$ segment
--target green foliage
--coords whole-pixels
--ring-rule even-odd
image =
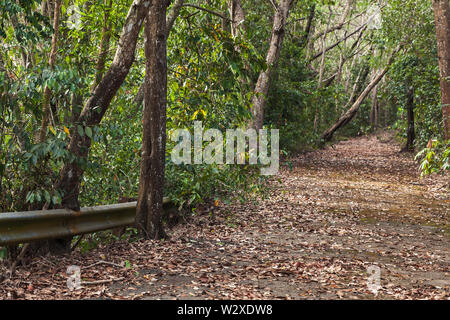
[[[5,247],[0,247],[0,262],[6,259],[7,257],[7,248]]]
[[[39,13],[36,9],[40,4],[41,0],[30,1],[24,0],[17,1],[13,0],[2,0],[0,3],[0,37],[9,38],[10,41],[13,36],[18,43],[30,42],[35,43],[39,42],[41,38],[48,36],[49,30],[52,30],[48,18]],[[8,20],[12,20],[17,19],[17,23],[13,26],[8,26]],[[25,23],[21,23],[17,18],[21,14]]]
[[[82,206],[116,203],[119,197],[136,197],[139,183],[142,136],[142,107],[133,101],[145,75],[145,59],[142,33],[139,39],[134,63],[124,83],[114,98],[100,125],[92,126],[77,122],[78,116],[92,93],[106,10],[111,24],[111,39],[106,61],[106,70],[111,63],[131,0],[114,1],[111,9],[106,8],[103,1],[63,0],[56,63],[53,69],[47,64],[53,30],[49,18],[41,14],[40,1],[0,0],[0,174],[0,211],[17,211],[41,208],[46,203],[56,207],[65,198],[61,191],[53,189],[63,164],[75,161],[85,169],[79,199]],[[407,41],[406,51],[400,55],[379,90],[381,125],[393,125],[405,134],[405,78],[415,88],[415,104],[417,145],[422,148],[431,137],[440,138],[442,119],[439,97],[439,77],[433,16],[429,0],[390,1],[383,9],[383,25],[381,30],[366,30],[356,53],[349,50],[356,40],[354,36],[326,53],[322,83],[318,84],[321,58],[311,62],[309,58],[320,50],[322,37],[317,38],[309,44],[303,42],[306,18],[313,4],[317,7],[312,33],[323,31],[326,27],[331,7],[335,24],[343,4],[336,1],[303,0],[297,2],[289,16],[280,58],[272,74],[265,112],[265,127],[280,129],[280,146],[284,155],[317,147],[320,135],[346,111],[353,86],[362,72],[368,68],[374,72],[384,66],[388,53],[400,43]],[[227,129],[247,126],[250,119],[252,93],[260,73],[268,68],[265,61],[272,31],[273,4],[268,1],[241,1],[246,15],[242,34],[234,39],[231,35],[229,21],[191,7],[183,7],[168,40],[168,82],[167,133],[179,128],[192,129],[193,120],[201,120],[205,128]],[[166,179],[165,192],[177,206],[190,212],[202,203],[215,201],[248,200],[254,192],[265,195],[267,190],[257,168],[249,166],[209,165],[174,165],[169,158],[174,143],[168,142],[166,149]],[[369,119],[372,103],[369,97],[361,106],[356,117],[338,134],[347,136],[371,132]],[[341,36],[350,32],[367,17],[359,14],[372,5],[374,1],[359,0],[350,14],[351,23],[327,36],[325,45],[331,45]],[[448,168],[448,144],[422,153],[424,170],[430,172]],[[69,138],[76,133],[91,140],[91,147],[88,159],[76,159],[68,150]],[[47,86],[51,91],[51,119],[43,143],[36,143],[43,116],[43,93]],[[206,6],[214,11],[228,14],[228,0],[211,0]],[[87,250],[104,240],[94,238],[80,245]],[[368,76],[356,84],[364,89],[371,77],[370,72]],[[79,13],[79,24],[73,23],[74,7]],[[341,77],[325,82],[339,71]],[[341,59],[347,59],[342,69],[338,70]]]
[[[420,168],[422,176],[429,175],[433,173],[439,173],[443,174],[450,169],[450,165],[449,161],[450,155],[450,139],[445,142],[441,142],[437,140],[431,140],[431,146],[423,149],[416,155],[415,159],[420,161]]]

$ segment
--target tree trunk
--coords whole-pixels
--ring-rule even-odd
[[[239,36],[241,28],[242,30],[243,28],[243,24],[245,20],[245,14],[243,10],[241,5],[240,0],[229,0],[229,8],[231,20],[231,33],[233,38],[235,38]]]
[[[184,0],[176,0],[172,6],[172,7],[170,11],[167,16],[166,23],[167,37],[172,28],[178,16],[180,11],[183,6],[184,2]]]
[[[359,79],[356,83],[356,88],[355,92],[351,101],[352,104],[355,103],[359,95],[362,93],[364,89],[364,85],[365,85],[370,72],[370,66],[368,61],[366,61],[363,66],[361,70]]]
[[[370,116],[370,123],[373,130],[376,131],[378,128],[378,120],[379,116],[378,114],[379,110],[378,97],[378,85],[373,89],[372,102],[372,106]]]
[[[329,14],[328,21],[326,27],[325,33],[323,34],[322,43],[322,54],[319,71],[319,77],[317,86],[317,90],[320,90],[322,87],[322,83],[325,66],[325,61],[326,53],[323,49],[325,48],[326,44],[326,40],[330,23],[331,22],[332,12],[331,7],[329,7]],[[320,116],[320,112],[319,107],[317,104],[315,107],[315,112],[313,126],[314,133],[316,133],[319,126]]]
[[[405,149],[408,150],[413,150],[414,148],[415,133],[414,122],[414,89],[408,80],[407,93],[407,101],[406,105],[407,109],[407,141]]]
[[[77,158],[74,162],[66,163],[61,170],[60,177],[54,188],[63,192],[62,206],[74,210],[79,210],[78,193],[79,195],[80,181],[84,170],[79,162],[81,159],[86,160],[88,155],[91,144],[91,139],[85,134],[80,135],[77,125],[83,129],[87,126],[93,126],[99,124],[108,108],[113,98],[125,79],[134,60],[134,54],[137,40],[145,15],[148,10],[148,5],[149,1],[139,0],[135,0],[131,6],[126,19],[116,52],[114,59],[109,68],[90,98],[86,102],[78,120],[75,124],[74,129],[71,133],[71,138],[68,150],[74,154]]]
[[[166,24],[166,29],[167,37],[168,39],[170,33],[184,3],[184,0],[176,0],[171,9],[167,15]],[[133,101],[135,105],[135,112],[138,112],[144,100],[144,98],[145,82],[143,82],[139,88],[137,93]]]
[[[307,22],[305,27],[304,34],[301,40],[300,45],[301,47],[305,47],[308,43],[308,39],[309,40],[312,28],[312,24],[315,16],[315,10],[316,6],[314,3],[311,7],[310,12],[308,16]]]
[[[289,12],[294,0],[281,0],[275,12],[271,38],[266,58],[267,69],[261,72],[258,78],[255,88],[252,100],[252,113],[253,117],[252,122],[252,127],[258,130],[262,128],[263,124],[266,99],[269,89],[271,75],[277,64],[280,54],[285,31],[285,27]]]
[[[435,18],[438,51],[440,75],[441,98],[444,127],[444,139],[450,139],[450,64],[450,5],[448,0],[433,0],[433,6]]]
[[[147,239],[160,239],[166,237],[162,223],[163,195],[165,160],[166,126],[167,82],[167,62],[166,41],[167,37],[166,26],[166,12],[167,0],[154,0],[146,19],[145,28],[145,44],[146,66],[144,107],[142,153],[138,201],[136,211],[136,224],[141,234]]]

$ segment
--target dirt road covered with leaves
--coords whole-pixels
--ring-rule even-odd
[[[323,150],[301,155],[292,160],[292,171],[286,166],[272,182],[271,198],[255,203],[222,205],[212,214],[205,212],[169,230],[170,241],[117,241],[85,253],[76,250],[71,256],[38,258],[18,270],[12,279],[4,278],[0,284],[0,298],[51,299],[78,299],[82,298],[109,299],[267,299],[398,299],[405,298],[450,299],[450,258],[448,177],[420,179],[412,154],[399,153],[400,149],[387,135],[356,138],[338,143]],[[67,268],[71,265],[81,266],[82,289],[72,291],[67,288]],[[377,266],[381,269],[380,286],[377,297],[367,287],[368,276],[367,269],[371,266]]]

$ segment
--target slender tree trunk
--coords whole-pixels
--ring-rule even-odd
[[[166,26],[166,12],[167,0],[154,0],[147,16],[145,26],[145,44],[146,66],[144,107],[142,153],[139,190],[136,217],[136,225],[143,236],[150,239],[160,239],[166,237],[162,223],[163,195],[165,160],[166,126],[167,82],[167,62],[166,41],[167,37]]]
[[[267,69],[261,72],[259,76],[256,84],[252,101],[252,110],[253,120],[252,127],[256,129],[261,129],[263,125],[265,104],[266,104],[266,99],[269,89],[271,75],[278,62],[284,37],[286,21],[289,15],[290,10],[294,0],[281,0],[275,12],[271,38],[267,55],[266,57]]]
[[[410,81],[408,81],[407,86],[407,95],[406,93],[407,99],[406,105],[407,109],[407,141],[405,149],[408,150],[413,150],[414,148],[415,135],[414,120],[414,89],[412,86]]]
[[[46,11],[48,17],[49,17],[51,23],[53,21],[54,17],[54,1],[56,0],[47,0]]]
[[[241,5],[240,0],[229,0],[229,8],[231,20],[231,33],[233,38],[234,38],[238,37],[241,32],[239,31],[244,28],[243,24],[245,20],[245,14]]]
[[[176,0],[172,6],[171,10],[170,11],[167,16],[166,22],[166,26],[167,34],[169,34],[178,16],[180,11],[183,6],[184,2],[184,0]]]
[[[359,80],[356,83],[356,89],[354,93],[353,97],[351,101],[352,104],[355,103],[360,94],[362,93],[364,89],[364,85],[365,85],[370,73],[370,67],[368,61],[366,61],[363,66],[360,72]]]
[[[112,23],[109,18],[112,5],[112,0],[104,0],[105,9],[104,18],[104,23],[102,33],[102,37],[99,52],[99,56],[97,62],[95,79],[91,89],[92,92],[100,82],[103,77],[106,61],[108,54],[110,43],[111,31]]]
[[[438,51],[439,61],[440,77],[441,97],[444,128],[444,139],[450,139],[450,7],[449,0],[433,0],[433,7],[434,11],[436,28]]]
[[[320,90],[322,87],[323,83],[322,83],[325,66],[325,63],[326,53],[324,49],[326,45],[326,40],[331,20],[332,15],[332,11],[330,6],[329,8],[329,12],[330,11],[327,24],[326,27],[325,33],[323,34],[322,43],[322,55],[320,65],[319,73],[319,77],[317,86],[317,90]],[[319,125],[320,117],[320,112],[319,107],[316,103],[315,110],[315,112],[313,126],[314,133],[316,133]]]
[[[57,47],[58,38],[59,34],[59,26],[61,6],[61,0],[56,0],[54,7],[53,22],[53,26],[54,32],[52,38],[52,42],[50,54],[49,59],[49,68],[53,69],[56,61]],[[51,96],[51,90],[47,85],[44,90],[43,101],[43,113],[44,113],[39,134],[38,142],[41,143],[45,140],[47,129],[48,124],[50,120],[51,114],[50,102]]]
[[[376,131],[378,128],[378,111],[379,107],[378,100],[378,85],[373,89],[372,98],[372,106],[370,116],[370,122],[372,129],[372,130]]]
[[[308,43],[310,36],[312,28],[313,21],[315,16],[315,10],[316,6],[314,3],[311,7],[308,17],[304,32],[304,34],[300,43],[301,48],[302,47],[305,47]]]

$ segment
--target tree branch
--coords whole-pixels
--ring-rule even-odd
[[[233,21],[221,13],[219,13],[209,9],[201,7],[201,6],[193,4],[189,4],[185,3],[182,5],[186,7],[191,7],[199,10],[204,11],[221,18],[226,20],[229,21]]]

